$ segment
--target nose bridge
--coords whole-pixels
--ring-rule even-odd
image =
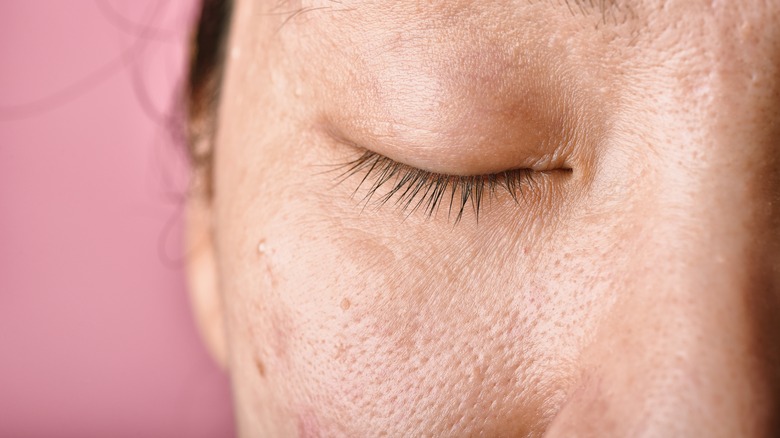
[[[666,131],[658,145],[658,184],[654,189],[655,208],[649,226],[646,249],[651,267],[645,264],[639,276],[643,284],[633,287],[653,293],[636,296],[654,296],[647,305],[661,312],[660,321],[676,318],[691,331],[690,348],[714,349],[719,341],[736,355],[755,347],[759,332],[765,332],[771,314],[777,306],[778,262],[780,179],[780,35],[770,23],[780,17],[780,6],[771,6],[771,2],[749,1],[745,2],[717,2],[709,32],[699,43],[701,57],[681,63],[675,105],[679,116],[677,123],[656,127]]]
[[[714,124],[700,136],[700,143],[687,145],[688,151],[704,158],[704,147],[718,157],[695,166],[683,161],[667,166],[658,180],[674,181],[653,187],[656,193],[652,214],[644,217],[643,242],[632,256],[623,289],[613,291],[618,297],[616,306],[583,356],[585,363],[567,400],[550,430],[550,436],[775,436],[779,433],[777,397],[780,393],[780,373],[778,292],[777,235],[773,202],[777,192],[771,189],[769,170],[750,170],[764,152],[761,145],[748,145],[741,155],[732,152],[724,129]],[[753,138],[735,129],[729,135],[734,144]],[[679,150],[680,144],[668,147]]]
[[[772,187],[775,176],[766,161],[770,146],[756,124],[728,123],[710,123],[698,140],[684,147],[703,160],[696,165],[675,164],[664,169],[677,184],[660,184],[656,216],[648,221],[652,230],[644,247],[648,259],[638,264],[629,297],[622,302],[614,324],[635,339],[622,339],[631,355],[622,363],[607,364],[608,375],[629,375],[619,390],[632,392],[653,402],[644,405],[648,431],[659,426],[671,434],[692,435],[717,424],[724,436],[768,436],[780,432],[776,425],[779,359],[778,352],[778,296],[777,231],[774,201],[778,191]],[[734,118],[744,117],[749,110],[742,101],[743,114]],[[622,349],[610,341],[605,342],[613,348]]]
[[[666,221],[658,227],[678,242],[665,258],[678,281],[689,290],[711,290],[725,302],[755,297],[759,291],[773,288],[777,244],[777,201],[780,194],[780,122],[780,36],[771,20],[780,18],[780,6],[770,6],[772,2],[748,1],[753,7],[746,7],[739,2],[721,2],[715,12],[711,35],[701,43],[705,58],[697,60],[704,68],[682,68],[687,84],[705,92],[696,94],[680,93],[679,108],[688,115],[680,118],[681,123],[671,128],[672,134],[659,146],[661,160],[667,160],[660,173],[662,192],[659,196],[659,218]],[[658,253],[664,253],[671,245],[663,244]]]
[[[685,196],[667,194],[659,197],[654,218],[649,219],[645,242],[637,252],[624,289],[613,291],[619,296],[616,306],[584,355],[584,366],[547,436],[777,436],[780,432],[777,416],[780,369],[777,277],[774,244],[770,242],[768,215],[758,211],[751,203],[765,204],[764,191],[750,176],[734,176],[731,183],[718,180],[715,173],[728,174],[713,164],[707,176],[694,169],[686,169],[693,186]],[[661,184],[656,191],[674,190]]]
[[[551,427],[549,436],[775,436],[780,433],[778,419],[780,318],[777,286],[780,282],[778,207],[780,203],[779,171],[780,137],[777,58],[768,63],[768,49],[779,45],[762,40],[763,48],[742,49],[728,40],[735,29],[744,33],[735,39],[750,39],[763,18],[718,20],[720,41],[707,48],[712,55],[705,68],[691,68],[684,76],[680,90],[706,90],[698,95],[681,91],[674,107],[659,109],[679,116],[671,124],[666,117],[652,126],[662,132],[653,169],[656,184],[642,189],[640,213],[627,214],[628,221],[641,217],[643,240],[632,254],[622,290],[614,291],[618,302],[583,356],[585,364],[566,402]]]

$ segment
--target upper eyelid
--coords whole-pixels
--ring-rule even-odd
[[[361,190],[366,189],[359,201],[363,211],[370,203],[379,208],[394,200],[393,204],[409,215],[418,210],[424,211],[428,217],[435,216],[443,204],[449,203],[447,210],[448,219],[454,215],[455,223],[459,223],[470,204],[477,222],[485,200],[491,200],[501,192],[507,193],[516,204],[526,197],[526,188],[535,196],[544,192],[535,189],[530,191],[538,176],[555,172],[573,173],[568,160],[569,154],[548,153],[533,160],[510,160],[516,164],[525,161],[524,165],[513,167],[507,166],[497,172],[452,173],[420,168],[412,164],[392,158],[374,149],[374,142],[369,146],[358,143],[340,129],[340,124],[325,116],[312,127],[341,155],[345,149],[351,150],[354,158],[335,165],[337,186],[349,179],[357,181],[351,196],[355,197]],[[396,150],[400,155],[405,150]],[[371,141],[380,141],[367,137]]]
[[[513,138],[459,137],[453,140],[445,137],[430,139],[398,139],[395,133],[388,134],[365,127],[374,123],[384,125],[388,123],[356,115],[345,121],[343,116],[321,114],[312,127],[328,141],[360,151],[369,150],[400,163],[438,175],[455,176],[486,176],[499,174],[507,170],[520,170],[524,168],[536,171],[559,170],[569,170],[574,146],[579,141],[574,141],[575,133],[565,128],[554,134],[541,134],[539,139],[515,133]],[[558,134],[566,136],[558,139]],[[496,126],[496,132],[502,131]]]
[[[395,204],[410,215],[422,207],[428,217],[435,216],[443,202],[449,202],[448,219],[452,214],[455,206],[455,223],[460,222],[466,210],[467,204],[471,206],[477,222],[485,197],[495,196],[497,190],[506,190],[517,204],[519,202],[518,195],[523,196],[523,189],[532,179],[534,173],[539,173],[529,169],[513,169],[491,174],[462,176],[431,172],[400,163],[380,154],[366,150],[359,158],[340,165],[343,170],[338,177],[340,184],[361,172],[365,172],[354,191],[353,197],[370,178],[375,177],[374,181],[361,201],[364,208],[369,204],[380,189],[393,179],[392,187],[376,201],[380,207],[386,204],[395,196]]]

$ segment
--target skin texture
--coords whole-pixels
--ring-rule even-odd
[[[195,194],[189,204],[190,276],[195,306],[207,340],[232,377],[240,436],[341,436],[760,437],[780,434],[779,266],[780,207],[780,1],[635,1],[603,6],[552,1],[257,1],[237,1],[228,44],[213,163],[213,198]],[[341,181],[339,166],[358,158],[366,149],[429,172],[474,176],[523,167],[533,173],[516,204],[506,189],[486,198],[477,217],[468,206],[459,223],[447,216],[448,199],[436,215],[362,200],[374,179],[363,171]]]

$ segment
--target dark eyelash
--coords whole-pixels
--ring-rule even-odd
[[[454,207],[456,224],[462,219],[466,206],[470,204],[477,220],[486,196],[495,196],[497,190],[506,190],[517,204],[518,194],[522,196],[522,186],[529,183],[534,172],[529,169],[519,169],[509,170],[494,174],[467,176],[457,176],[430,172],[399,163],[382,155],[367,150],[361,157],[340,166],[343,171],[339,177],[339,183],[364,171],[364,175],[352,195],[356,195],[361,188],[371,181],[371,185],[361,201],[366,206],[370,203],[381,187],[390,186],[389,191],[373,201],[382,207],[395,197],[395,204],[409,215],[422,208],[428,217],[435,215],[443,202],[449,202],[448,218],[451,218]]]

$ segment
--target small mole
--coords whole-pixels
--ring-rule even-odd
[[[261,377],[265,377],[266,369],[264,363],[258,358],[255,359],[255,364],[257,371],[260,376]]]
[[[351,305],[351,302],[346,298],[344,298],[341,302],[341,309],[345,311],[349,309]]]

